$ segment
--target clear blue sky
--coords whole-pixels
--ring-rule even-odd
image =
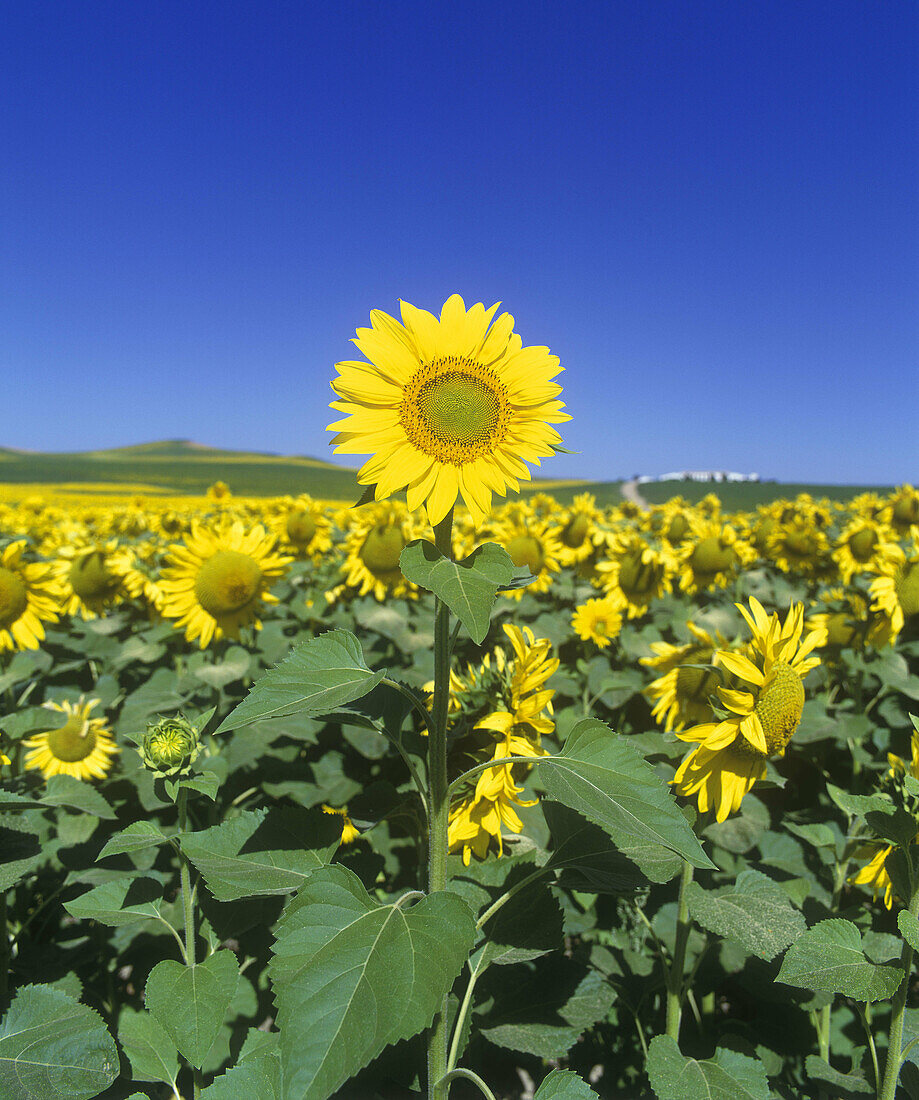
[[[563,428],[567,446],[582,453],[546,461],[545,476],[605,478],[684,467],[729,468],[790,480],[891,483],[919,479],[919,10],[913,0],[654,0],[454,2],[66,2],[5,4],[0,42],[0,359],[4,446],[73,451],[181,436],[217,446],[327,456],[333,363],[355,355],[349,339],[374,307],[397,313],[399,297],[436,311],[449,294],[505,304],[526,344],[548,344],[567,369],[560,377],[573,420]]]

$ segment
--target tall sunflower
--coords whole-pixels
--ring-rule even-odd
[[[493,492],[503,495],[531,476],[526,464],[554,454],[562,439],[551,425],[571,419],[557,397],[562,388],[550,380],[561,371],[558,358],[545,347],[523,347],[510,314],[502,312],[492,324],[499,302],[487,309],[479,302],[467,311],[463,299],[456,293],[445,302],[439,318],[406,302],[401,303],[402,323],[378,309],[371,312],[371,328],[359,328],[353,342],[370,362],[346,361],[335,364],[340,376],[331,383],[339,398],[330,407],[346,415],[328,427],[338,433],[332,441],[338,453],[372,455],[358,473],[359,484],[374,485],[377,501],[405,487],[411,511],[425,504],[431,524],[438,523],[461,496],[478,524],[489,511]]]
[[[26,544],[25,540],[18,540],[6,546],[0,554],[0,650],[37,649],[45,636],[43,622],[57,623],[61,594],[50,563],[24,562],[22,558]]]
[[[738,652],[719,651],[719,665],[750,687],[748,691],[718,687],[715,692],[728,713],[723,720],[699,724],[676,734],[680,739],[697,745],[682,761],[672,782],[678,794],[697,796],[700,813],[714,806],[719,823],[738,809],[745,794],[766,775],[765,761],[772,755],[782,755],[800,721],[804,703],[803,677],[821,661],[808,655],[826,640],[825,630],[812,630],[802,639],[804,625],[803,604],[790,607],[783,625],[775,613],[768,617],[757,599],[750,597],[750,612],[738,605],[753,634],[751,645],[752,660]]]
[[[25,757],[25,768],[41,769],[45,780],[60,773],[79,779],[104,778],[111,769],[113,758],[118,751],[104,717],[90,717],[90,712],[101,700],[81,697],[75,704],[65,701],[61,704],[50,702],[43,704],[47,709],[66,716],[64,723],[50,730],[39,733],[23,741],[23,747],[29,750]]]
[[[172,546],[159,587],[163,594],[162,616],[178,620],[177,627],[185,626],[185,636],[190,641],[198,639],[202,650],[216,637],[238,637],[240,628],[251,624],[260,629],[259,615],[262,603],[276,603],[277,599],[268,592],[269,585],[282,575],[291,558],[272,553],[276,538],[257,523],[247,532],[241,521],[229,525],[221,525],[212,531],[194,523],[185,543]]]
[[[721,649],[727,645],[719,633],[717,641],[708,632],[689,621],[686,625],[694,640],[680,646],[661,641],[649,643],[654,656],[640,658],[640,663],[656,669],[661,675],[645,688],[643,692],[656,702],[651,714],[669,732],[683,729],[689,723],[709,722],[714,714],[709,700],[721,683],[720,674],[714,669],[718,664]]]

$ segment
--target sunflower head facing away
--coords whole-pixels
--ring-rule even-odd
[[[90,718],[90,711],[99,703],[98,699],[85,700],[82,696],[75,704],[65,701],[61,704],[50,702],[43,704],[46,708],[59,714],[63,719],[53,729],[34,735],[22,743],[28,751],[25,757],[25,768],[41,769],[45,780],[60,773],[82,780],[93,778],[104,778],[112,766],[112,757],[119,751],[113,740],[111,732],[103,717]]]
[[[751,657],[732,651],[719,650],[718,665],[739,679],[748,690],[717,687],[716,694],[727,714],[723,719],[699,724],[676,734],[681,739],[697,745],[681,763],[672,782],[678,794],[697,795],[700,813],[714,807],[719,822],[738,809],[745,794],[766,775],[767,757],[783,754],[801,719],[805,697],[802,680],[821,660],[809,654],[826,640],[826,630],[812,630],[802,639],[804,626],[803,605],[792,605],[783,624],[775,612],[769,617],[756,598],[750,598],[750,611],[737,604],[752,631]]]
[[[339,375],[331,384],[339,398],[330,405],[345,417],[329,425],[337,453],[373,455],[359,471],[359,483],[374,486],[377,501],[405,487],[410,510],[425,505],[431,524],[439,523],[461,495],[478,525],[489,511],[493,492],[503,495],[531,476],[526,463],[554,454],[562,439],[551,425],[570,419],[557,397],[562,388],[550,380],[563,369],[546,347],[523,347],[521,338],[513,332],[514,317],[477,303],[467,311],[463,299],[456,293],[445,302],[439,318],[406,302],[401,303],[402,322],[377,309],[371,312],[371,328],[359,328],[353,342],[369,361],[346,361],[336,364]]]

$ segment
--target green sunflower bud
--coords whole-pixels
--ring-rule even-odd
[[[144,765],[164,776],[172,776],[189,773],[190,766],[200,753],[201,749],[197,730],[184,716],[180,715],[172,718],[165,718],[155,723],[149,724],[140,751]]]

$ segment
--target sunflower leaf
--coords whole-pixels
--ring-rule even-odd
[[[568,1070],[553,1069],[543,1081],[534,1095],[534,1100],[596,1100],[597,1094],[574,1071]]]
[[[840,993],[859,1001],[870,1002],[890,998],[897,989],[903,976],[899,966],[873,964],[864,953],[860,931],[855,925],[845,919],[831,918],[820,922],[805,932],[788,950],[775,981],[819,992]]]
[[[164,920],[161,910],[163,905],[163,884],[154,874],[128,874],[102,883],[76,898],[63,904],[68,913],[76,919],[93,920],[111,927],[120,927],[146,919]]]
[[[284,661],[256,681],[248,695],[217,728],[214,735],[240,728],[264,719],[296,715],[308,717],[326,714],[349,702],[366,694],[384,678],[384,671],[373,672],[365,665],[360,643],[354,635],[344,630],[332,630],[297,646]]]
[[[455,893],[435,892],[413,905],[381,904],[368,894],[356,875],[341,865],[317,869],[289,904],[276,929],[277,939],[269,969],[275,991],[285,1094],[304,1100],[323,1100],[391,1043],[411,1037],[429,1025],[466,959],[475,937],[475,920],[467,905]]]
[[[805,918],[792,907],[787,895],[776,882],[755,869],[748,868],[740,872],[732,886],[716,891],[707,891],[696,883],[690,884],[688,898],[690,913],[697,922],[708,930],[738,943],[757,956],[767,961],[772,959],[806,930]]]
[[[127,1006],[123,1006],[118,1020],[118,1039],[131,1065],[132,1081],[161,1081],[174,1087],[179,1071],[177,1050],[165,1030],[152,1014],[146,1011],[136,1011]]]
[[[515,571],[512,560],[505,549],[494,543],[487,543],[478,547],[462,561],[453,561],[442,554],[433,543],[426,540],[414,540],[405,547],[400,556],[400,567],[406,579],[430,591],[445,603],[460,620],[476,644],[481,644],[488,632],[492,607],[498,590],[512,581]]]
[[[50,806],[62,806],[84,812],[102,819],[113,820],[117,816],[100,792],[85,782],[71,775],[58,774],[49,778],[41,803]]]
[[[718,1047],[713,1058],[701,1061],[683,1055],[674,1039],[662,1035],[654,1038],[650,1044],[647,1065],[649,1080],[659,1100],[769,1100],[771,1095],[765,1067],[759,1060],[727,1048]]]
[[[0,1027],[0,1096],[18,1100],[88,1100],[106,1089],[114,1080],[118,1072],[119,1061],[115,1043],[98,1014],[63,991],[44,985],[29,985],[19,989]]]
[[[568,736],[561,752],[554,756],[538,759],[540,779],[550,797],[577,811],[605,830],[618,845],[649,841],[675,852],[697,867],[710,868],[715,866],[706,856],[690,826],[663,782],[636,750],[598,719],[588,718],[578,723]]]

